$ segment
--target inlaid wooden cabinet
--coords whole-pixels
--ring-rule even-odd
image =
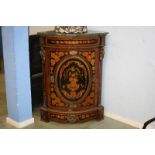
[[[105,37],[107,33],[95,33],[73,34],[62,34],[51,31],[49,32],[37,33],[40,37],[41,46],[41,50],[43,70],[43,85],[44,89],[43,94],[44,98],[44,102],[41,108],[41,120],[48,122],[50,120],[62,122],[70,122],[70,123],[87,121],[93,119],[99,120],[103,118],[104,108],[101,104],[101,99],[102,65],[102,61],[104,54]]]

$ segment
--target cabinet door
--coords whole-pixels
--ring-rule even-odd
[[[93,107],[97,105],[98,91],[97,84],[99,79],[97,79],[98,75],[97,71],[98,69],[98,50],[94,49],[69,50],[61,49],[51,49],[49,50],[48,51],[48,57],[49,59],[48,70],[50,70],[48,85],[48,107],[50,108],[66,110],[70,110],[74,111],[82,109],[88,109]]]

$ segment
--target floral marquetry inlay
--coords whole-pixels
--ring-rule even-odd
[[[100,120],[103,118],[103,114],[104,108],[101,104],[101,89],[102,81],[101,83],[102,75],[102,60],[104,56],[105,37],[107,33],[93,32],[86,32],[85,27],[73,26],[64,26],[66,27],[59,26],[53,31],[41,32],[37,34],[41,37],[40,38],[42,60],[43,75],[43,104],[41,108],[41,120],[48,122],[49,120],[68,123],[82,122],[94,119]]]
[[[70,50],[72,51],[67,51],[63,52],[59,51],[51,51],[51,64],[51,95],[51,106],[64,107],[68,107],[75,108],[81,106],[87,106],[92,105],[95,103],[94,98],[95,94],[94,92],[94,88],[95,82],[93,78],[95,73],[95,52],[91,51],[80,51]],[[74,102],[79,105],[75,106]]]
[[[76,102],[80,99],[84,97],[87,90],[89,91],[88,86],[91,84],[89,79],[90,75],[89,67],[81,58],[75,57],[68,57],[70,58],[66,59],[59,64],[57,68],[57,71],[55,75],[57,77],[58,93],[62,98],[64,101],[69,102]]]

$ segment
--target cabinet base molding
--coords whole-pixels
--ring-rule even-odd
[[[48,122],[52,120],[53,121],[57,121],[65,123],[71,123],[84,122],[90,120],[96,119],[97,120],[102,120],[104,116],[104,107],[102,106],[98,106],[100,107],[95,107],[90,109],[77,111],[64,111],[52,109],[47,108],[43,107],[42,106],[40,110],[41,114],[41,120],[45,122]]]

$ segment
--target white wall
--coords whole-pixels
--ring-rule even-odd
[[[54,26],[30,26],[29,29],[29,34],[32,35],[37,33],[38,32],[45,31],[49,31],[54,29]]]
[[[147,120],[155,116],[155,27],[107,27],[101,26],[103,27],[89,27],[89,29],[101,31],[108,31],[109,35],[107,36],[105,52],[106,52],[103,65],[103,69],[102,102],[105,108],[105,111],[115,114],[136,122],[143,123]]]
[[[107,27],[101,26],[88,26],[88,30],[105,31],[109,32],[106,41],[105,56],[103,64],[103,69],[102,102],[106,112],[140,123],[143,123],[147,120],[155,116],[155,27],[117,27],[111,26]],[[30,34],[34,34],[38,31],[43,31],[52,30],[54,27],[30,27]]]

